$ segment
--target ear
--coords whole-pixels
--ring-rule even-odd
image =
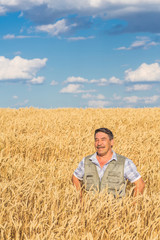
[[[112,139],[111,139],[111,146],[112,148],[114,144],[114,140]]]

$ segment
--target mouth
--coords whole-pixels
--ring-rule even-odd
[[[97,147],[97,149],[101,149],[102,148],[103,149],[105,147],[99,146],[101,147]]]

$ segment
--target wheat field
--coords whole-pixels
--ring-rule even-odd
[[[160,240],[160,173],[160,108],[128,109],[49,109],[21,108],[19,109],[0,109],[0,207],[1,211],[0,218],[0,240],[20,239],[43,240],[66,240],[70,239],[83,240]],[[89,193],[83,195],[82,201],[80,201],[79,195],[72,183],[71,179],[73,172],[84,156],[94,153],[94,133],[95,129],[101,127],[106,127],[113,131],[115,139],[114,151],[131,159],[132,159],[145,182],[145,190],[142,196],[132,197],[133,185],[129,183],[127,189],[126,197],[121,200],[114,199],[105,192],[93,194]]]

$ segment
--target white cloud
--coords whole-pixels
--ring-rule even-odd
[[[123,46],[116,49],[117,50],[132,50],[138,48],[148,49],[150,46],[156,46],[160,44],[157,42],[152,41],[149,37],[145,37],[145,36],[143,37],[137,37],[138,40],[135,41],[128,47]]]
[[[99,94],[95,97],[98,99],[105,99],[105,96],[101,94]]]
[[[154,63],[149,65],[150,64],[143,63],[141,66],[134,71],[131,70],[133,69],[129,69],[125,71],[125,80],[131,82],[152,82],[154,81],[159,82],[160,80],[160,65],[158,63]]]
[[[83,93],[82,98],[85,99],[93,98],[93,95],[88,93],[84,94]]]
[[[95,79],[90,80],[90,83],[92,83],[96,84],[100,86],[104,86],[108,84],[109,82],[106,78],[102,78],[97,80]]]
[[[49,84],[53,86],[54,86],[58,84],[58,82],[54,80]]]
[[[88,105],[89,107],[98,108],[102,108],[106,107],[110,105],[110,102],[106,101],[98,100],[90,100],[89,102],[88,100]]]
[[[8,35],[4,35],[3,38],[4,40],[9,39],[22,39],[29,38],[33,38],[33,36],[29,36],[21,35],[16,36],[13,34],[6,34]]]
[[[39,6],[45,4],[50,8],[57,11],[63,11],[66,9],[69,11],[73,10],[82,11],[86,10],[94,12],[96,10],[102,11],[103,12],[109,10],[111,10],[107,13],[112,16],[118,16],[122,14],[144,11],[154,10],[156,11],[160,9],[159,4],[159,0],[150,0],[146,1],[132,0],[132,2],[131,3],[125,0],[80,0],[82,1],[76,0],[65,0],[61,1],[45,0],[30,0],[26,1],[18,0],[10,1],[12,0],[2,0],[0,1],[1,7],[0,5],[1,12],[3,12],[12,7],[15,9],[27,10],[32,8],[36,6]]]
[[[147,104],[151,104],[157,101],[160,97],[160,96],[155,95],[153,96],[144,98],[144,102]]]
[[[4,36],[3,35],[3,39],[14,39],[15,37],[15,35],[13,34],[8,34]]]
[[[21,107],[26,106],[29,101],[30,100],[26,99],[25,100],[16,104],[13,105],[16,106]]]
[[[105,86],[109,84],[122,84],[122,81],[119,79],[115,77],[111,77],[108,81],[106,78],[97,79],[93,79],[89,81],[88,79],[82,77],[78,77],[72,76],[70,78],[69,76],[65,82],[66,83],[84,83],[97,84],[99,86]]]
[[[112,76],[109,80],[109,83],[114,84],[122,84],[121,80],[113,76],[113,78]]]
[[[105,99],[105,96],[101,94],[95,95],[91,95],[93,94],[85,93],[87,94],[83,94],[82,97],[84,99],[90,99],[88,98],[93,99],[99,99],[100,100]]]
[[[16,55],[21,55],[21,51],[18,51],[13,54],[15,55],[18,56]]]
[[[64,0],[60,1],[56,0],[0,0],[0,15],[4,14],[8,11],[9,12],[18,12],[20,13],[19,17],[26,16],[31,19],[31,22],[39,23],[43,24],[41,26],[37,26],[37,31],[47,32],[54,36],[58,36],[71,30],[73,30],[90,25],[85,24],[85,20],[88,24],[92,22],[88,19],[87,21],[85,17],[92,16],[93,18],[100,17],[104,19],[122,19],[126,24],[123,26],[116,24],[106,31],[118,33],[123,32],[159,32],[159,15],[160,9],[159,0],[134,0],[130,1],[122,0],[78,0]],[[128,50],[137,47],[146,47],[157,45],[157,43],[153,41],[145,43],[143,43],[143,40],[138,41],[132,44],[129,47],[121,46],[117,49],[121,50],[123,49]],[[93,37],[91,36],[87,37],[79,36],[78,37],[68,38],[68,40],[72,41],[85,40]],[[78,22],[73,24],[69,23],[69,22],[74,20]],[[60,19],[56,23],[52,24],[55,19]],[[81,24],[78,19],[78,18],[81,18]],[[61,19],[65,17],[66,19]],[[69,21],[67,23],[67,18]]]
[[[25,1],[21,0],[0,0],[0,9],[2,8],[4,13],[5,12],[6,12],[13,9],[19,11],[19,10],[23,11],[23,10],[25,11],[33,8],[34,7],[39,6],[43,4],[47,4],[50,0],[29,0]]]
[[[89,80],[81,77],[77,77],[71,76],[70,78],[69,76],[65,82],[66,83],[87,83],[88,81]]]
[[[58,21],[54,24],[50,24],[46,25],[37,26],[36,29],[38,31],[46,32],[54,36],[57,36],[64,33],[68,32],[72,28],[76,26],[76,24],[67,24],[67,21],[64,19]]]
[[[98,79],[94,79],[90,80],[90,83],[97,84],[99,86],[105,86],[109,84],[122,84],[121,80],[113,76],[114,77],[112,77],[108,80],[105,78]]]
[[[7,11],[7,10],[4,6],[0,6],[0,15],[4,15]]]
[[[142,98],[140,98],[137,96],[132,96],[128,97],[124,97],[123,100],[128,103],[136,103]]]
[[[44,82],[45,78],[42,76],[37,76],[39,77],[35,77],[29,81],[29,83],[34,84],[42,84]]]
[[[70,84],[59,91],[61,92],[59,93],[80,93],[85,91],[83,90],[82,89],[82,85],[78,84]]]
[[[18,96],[14,95],[13,98],[14,99],[18,99]]]
[[[24,14],[25,13],[21,12],[18,17],[20,18],[24,16]]]
[[[140,97],[136,96],[124,97],[123,100],[128,103],[135,103],[139,102],[147,104],[152,104],[156,102],[160,97],[160,96],[156,95],[149,97]]]
[[[66,38],[70,41],[77,41],[84,40],[92,39],[96,38],[93,36],[86,37],[80,36],[78,37],[72,37]]]
[[[114,95],[113,93],[113,99],[117,101],[117,100],[121,100],[121,96],[119,96],[115,93]]]
[[[124,46],[121,47],[114,49],[117,50],[127,50],[129,49]]]
[[[46,65],[47,59],[48,58],[41,59],[37,58],[29,60],[27,59],[25,59],[19,56],[17,56],[12,59],[5,58],[4,56],[0,56],[0,80],[4,81],[5,80],[18,80],[16,79],[25,80],[31,80],[35,78],[38,71]],[[40,77],[39,79],[38,77],[38,81],[42,81],[42,77]]]
[[[151,85],[147,84],[136,84],[130,87],[126,87],[126,91],[144,91],[149,90],[153,87]]]
[[[141,47],[145,47],[147,42],[149,41],[147,40],[138,40],[134,42],[133,42],[130,47],[129,49],[132,49]]]
[[[59,91],[61,92],[59,93],[84,93],[95,92],[95,90],[94,89],[90,90],[83,90],[83,87],[85,87],[81,84],[70,84]]]

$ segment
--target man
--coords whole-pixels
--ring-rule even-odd
[[[81,190],[81,185],[82,183],[87,191],[101,191],[107,188],[109,193],[113,194],[116,197],[121,197],[125,196],[126,182],[127,179],[135,185],[134,192],[134,197],[139,193],[143,194],[144,187],[145,185],[133,162],[129,159],[125,157],[115,153],[112,149],[113,145],[113,133],[109,129],[105,128],[100,128],[96,130],[94,135],[95,141],[95,145],[96,153],[93,154],[82,159],[77,168],[74,172],[72,179],[74,185],[76,186],[77,190]]]

